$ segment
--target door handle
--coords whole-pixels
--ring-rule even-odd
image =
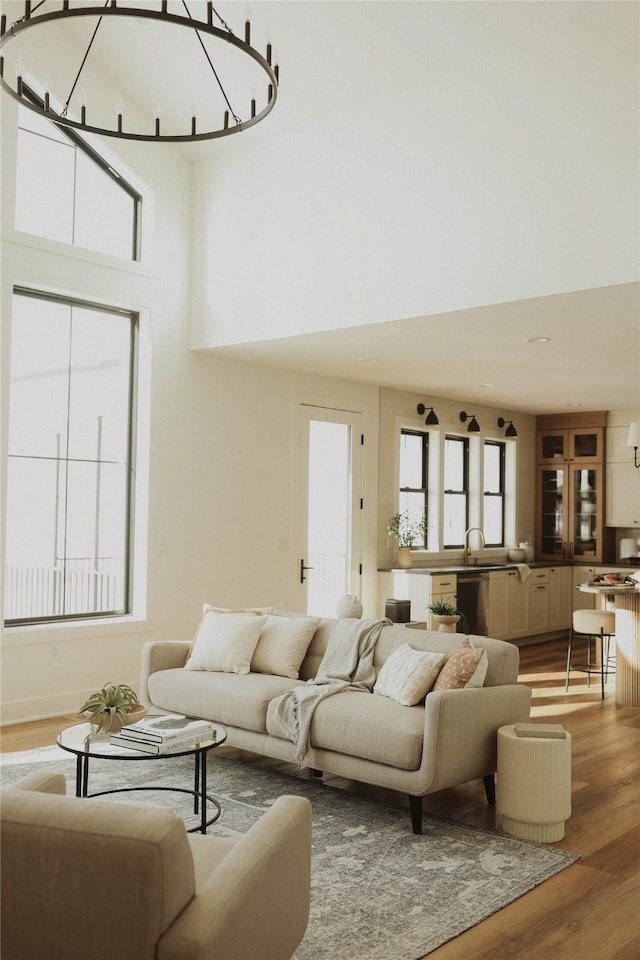
[[[310,566],[305,566],[304,562],[304,558],[300,558],[300,583],[303,584],[306,579],[305,575],[305,571],[315,569]]]

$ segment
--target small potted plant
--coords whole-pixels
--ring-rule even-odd
[[[432,612],[432,621],[439,624],[438,630],[445,632],[454,632],[459,631],[466,634],[470,632],[467,619],[463,611],[458,608],[447,599],[442,599],[431,602],[427,608]]]
[[[408,568],[412,565],[411,549],[419,539],[424,540],[427,527],[427,522],[425,514],[418,520],[411,519],[407,511],[394,515],[389,522],[387,529],[388,535],[395,539],[398,547],[398,563],[401,568]]]
[[[116,733],[124,726],[142,719],[146,713],[146,707],[140,703],[134,690],[126,684],[120,684],[110,681],[104,685],[102,689],[93,693],[80,709],[79,713],[95,727],[95,733]]]

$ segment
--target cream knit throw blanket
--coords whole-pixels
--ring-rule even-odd
[[[369,620],[342,619],[336,621],[316,676],[304,686],[296,687],[276,699],[275,717],[286,736],[296,744],[295,758],[301,767],[309,745],[309,734],[314,711],[322,699],[345,690],[371,692],[375,681],[373,658],[376,643],[383,627],[391,622],[387,619]]]

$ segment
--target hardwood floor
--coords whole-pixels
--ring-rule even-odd
[[[581,855],[580,861],[465,933],[429,954],[429,960],[593,960],[638,960],[640,956],[640,709],[616,707],[611,682],[604,702],[600,699],[598,682],[587,688],[585,676],[574,673],[568,694],[564,693],[565,640],[522,647],[520,680],[533,688],[532,720],[562,723],[572,736],[572,814],[566,825],[565,839],[554,845]],[[425,811],[491,828],[495,825],[495,809],[487,806],[481,781],[425,797]],[[20,751],[51,744],[60,728],[77,720],[74,716],[5,727],[1,732],[0,751]],[[382,800],[391,798],[390,792],[331,777],[332,785]],[[277,769],[282,763],[245,754],[243,758],[259,767]],[[222,747],[230,756],[240,752]]]

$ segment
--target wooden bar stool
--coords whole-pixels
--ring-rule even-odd
[[[611,641],[615,634],[615,611],[580,609],[573,612],[568,646],[565,691],[568,692],[570,670],[577,670],[587,673],[589,687],[591,674],[601,675],[601,695],[603,700],[605,695],[605,683],[610,672],[615,674],[615,657],[611,653]],[[585,638],[587,643],[586,662],[577,665],[572,663],[572,653],[574,637]],[[600,662],[592,658],[592,639],[594,643],[594,657],[597,652],[598,639],[600,644]]]

